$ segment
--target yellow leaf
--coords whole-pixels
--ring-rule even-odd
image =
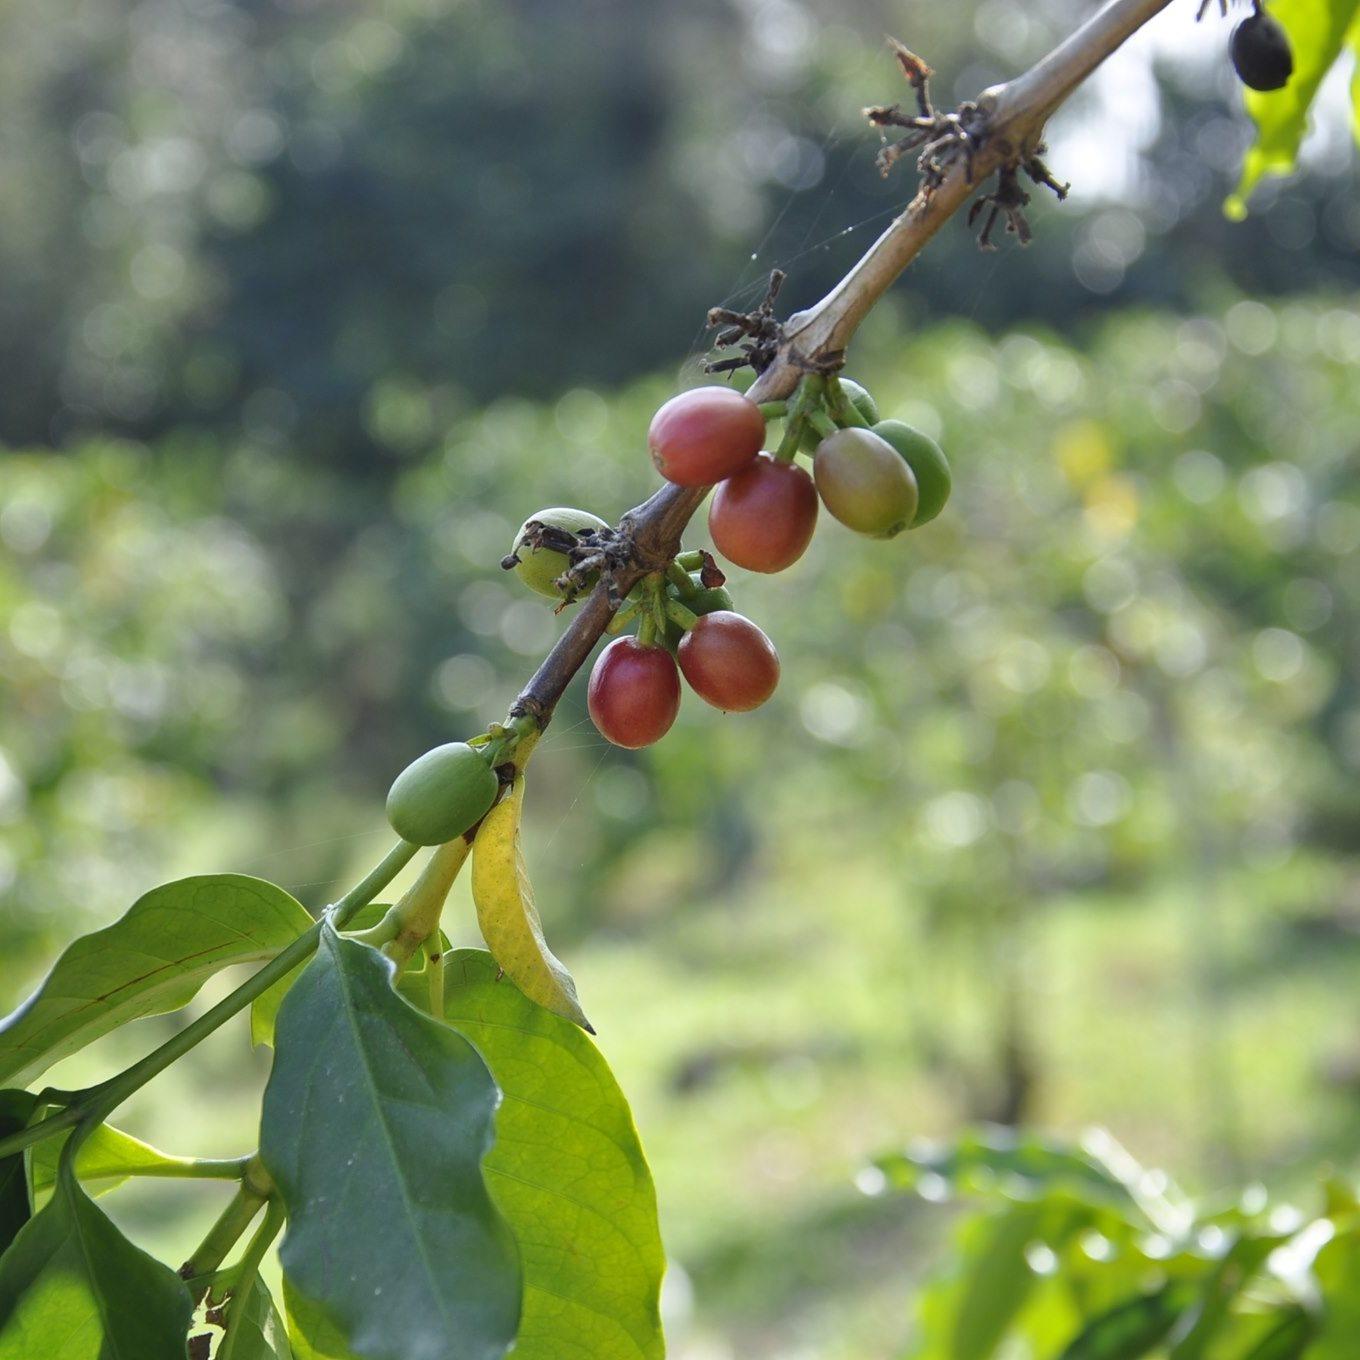
[[[472,889],[480,930],[499,968],[530,999],[594,1033],[580,1005],[572,976],[547,947],[523,857],[520,834],[525,779],[517,777],[510,791],[485,817],[475,837],[473,848]]]

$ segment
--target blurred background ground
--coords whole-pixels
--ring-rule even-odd
[[[1359,535],[1359,200],[1342,123],[1318,129],[1302,176],[1261,191],[1243,225],[1220,214],[1247,137],[1216,20],[1196,29],[1187,5],[1131,44],[1053,129],[1053,165],[1076,185],[1068,206],[1036,205],[1037,243],[986,257],[953,225],[869,322],[849,368],[891,414],[936,433],[955,462],[956,498],[937,524],[887,545],[824,524],[806,560],[774,580],[732,574],[737,603],[778,641],[786,679],[765,710],[737,720],[688,704],[668,741],[638,756],[602,744],[574,687],[534,763],[529,852],[551,938],[572,967],[635,1111],[656,1172],[670,1254],[673,1353],[684,1360],[888,1358],[909,1336],[911,1283],[944,1253],[946,1216],[858,1195],[854,1175],[873,1152],[985,1118],[1073,1131],[1093,1122],[1201,1190],[1259,1178],[1288,1193],[1326,1164],[1353,1165],[1360,1086]],[[407,759],[496,719],[562,624],[496,565],[524,516],[565,501],[614,517],[654,485],[642,438],[654,406],[696,374],[706,307],[757,301],[771,266],[789,269],[788,304],[812,301],[890,218],[906,188],[878,180],[858,108],[902,94],[879,39],[893,31],[933,61],[943,99],[966,97],[1044,50],[1080,7],[977,5],[390,0],[384,4],[15,1],[0,22],[0,440],[0,1004],[17,1003],[61,944],[173,875],[229,868],[273,878],[315,909],[385,848],[382,792]],[[143,1092],[122,1122],[174,1152],[246,1152],[267,1057],[248,1054],[242,1026]],[[145,1242],[184,1255],[214,1207],[211,1189],[119,1193],[110,1204]],[[104,1071],[173,1028],[172,1018],[67,1063],[55,1080]],[[465,887],[458,889],[449,933],[473,940]]]

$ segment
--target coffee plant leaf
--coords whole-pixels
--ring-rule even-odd
[[[265,962],[313,924],[312,918],[290,894],[265,881],[239,874],[193,876],[158,887],[141,897],[118,922],[69,944],[37,991],[0,1024],[0,1081],[24,1084],[57,1061],[130,1021],[175,1010],[190,1002],[207,979],[231,965]]]
[[[569,1336],[576,1354],[596,1360],[661,1360],[665,1353],[658,1299],[665,1266],[653,1183],[628,1103],[597,1046],[578,1026],[526,997],[506,978],[498,978],[497,962],[483,950],[458,950],[446,959],[444,1019],[478,1048],[502,1092],[494,1145],[484,1164],[493,1197],[516,1237],[524,1274],[523,1314],[513,1360],[561,1360]],[[426,993],[418,978],[402,980],[416,1000]]]
[[[473,849],[472,890],[479,926],[495,962],[528,998],[593,1033],[579,1002],[573,977],[547,946],[524,859],[521,836],[524,778],[517,778],[508,794],[486,815],[476,835]]]
[[[25,1153],[18,1152],[0,1160],[0,1253],[4,1252],[31,1216],[31,1205],[25,1165]],[[19,1131],[31,1122],[37,1106],[37,1096],[18,1090],[2,1090],[0,1094],[0,1136]]]
[[[232,1320],[215,1353],[213,1360],[295,1360],[285,1324],[265,1283],[257,1273],[251,1279],[250,1292],[241,1316]]]
[[[513,1239],[488,1190],[482,1166],[493,1142],[493,1120],[500,1093],[480,1056],[462,1035],[407,1003],[392,987],[394,967],[377,949],[342,937],[327,923],[317,953],[291,988],[279,1012],[274,1063],[264,1099],[260,1152],[289,1213],[279,1257],[291,1286],[331,1322],[359,1360],[447,1360],[450,1337],[459,1337],[459,1360],[500,1360],[514,1339],[520,1312],[520,1271]]]
[[[87,1192],[96,1198],[114,1189],[134,1175],[170,1175],[192,1165],[192,1159],[166,1154],[135,1137],[107,1124],[100,1124],[81,1141],[74,1159],[74,1173]],[[34,1203],[41,1206],[51,1194],[58,1180],[60,1157],[70,1133],[49,1138],[37,1144],[30,1153],[29,1177]]]
[[[25,1225],[0,1261],[0,1360],[31,1360],[49,1356],[69,1360],[176,1360],[183,1355],[193,1307],[187,1287],[175,1272],[128,1241],[85,1193],[68,1170],[62,1172],[49,1203]]]

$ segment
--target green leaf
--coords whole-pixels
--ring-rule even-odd
[[[1192,1324],[1169,1350],[1168,1360],[1203,1360],[1228,1318],[1232,1304],[1272,1252],[1286,1240],[1283,1234],[1239,1237],[1215,1265],[1204,1284]]]
[[[176,1273],[129,1242],[83,1192],[71,1174],[62,1174],[50,1203],[26,1225],[0,1263],[0,1360],[39,1360],[39,1356],[63,1360],[180,1360],[193,1310],[190,1294]]]
[[[507,978],[499,981],[496,961],[483,950],[459,950],[445,960],[445,1019],[477,1046],[504,1095],[496,1120],[496,1141],[484,1165],[494,1200],[515,1233],[524,1272],[524,1305],[514,1360],[558,1360],[577,1355],[595,1360],[659,1360],[665,1353],[658,1298],[665,1267],[653,1184],[628,1104],[598,1048],[576,1025],[526,998]],[[425,990],[419,979],[402,980],[418,997]]]
[[[266,961],[313,924],[311,917],[290,895],[266,881],[239,875],[214,875],[188,878],[156,888],[137,901],[117,923],[72,942],[36,992],[0,1024],[0,1081],[27,1082],[52,1064],[128,1021],[177,1009],[190,1001],[208,977],[231,965]]]
[[[0,1255],[5,1251],[32,1214],[23,1152],[18,1152],[0,1160]],[[0,1094],[0,1136],[18,1132],[31,1122],[37,1103],[36,1095],[16,1090],[2,1090]]]
[[[1356,15],[1359,0],[1271,0],[1270,13],[1286,28],[1294,56],[1294,72],[1284,88],[1270,92],[1245,91],[1245,106],[1257,129],[1257,141],[1246,155],[1239,184],[1225,207],[1234,218],[1244,215],[1247,196],[1264,175],[1288,173],[1293,169],[1298,150],[1307,130],[1308,115],[1323,78],[1338,59]]]
[[[1318,1331],[1318,1322],[1302,1306],[1280,1310],[1278,1317],[1250,1349],[1242,1354],[1241,1360],[1296,1360],[1306,1354],[1321,1360],[1324,1353],[1339,1356],[1341,1351],[1327,1352],[1310,1348]],[[1352,1332],[1347,1344],[1353,1347],[1356,1333]]]
[[[74,1172],[90,1193],[97,1197],[116,1188],[132,1175],[180,1175],[194,1166],[194,1159],[171,1156],[108,1124],[100,1124],[83,1139],[75,1155]],[[60,1155],[68,1138],[68,1134],[47,1139],[32,1149],[30,1161],[30,1179],[35,1203],[42,1204],[56,1185]]]
[[[950,1191],[1027,1202],[1061,1191],[1090,1204],[1098,1204],[1160,1227],[1172,1207],[1162,1195],[1149,1192],[1142,1168],[1102,1130],[1092,1130],[1080,1146],[993,1127],[964,1135],[949,1145],[920,1144],[877,1159],[875,1163],[893,1189],[918,1192],[932,1181]]]
[[[514,1339],[520,1308],[520,1281],[513,1240],[489,1195],[483,1173],[499,1093],[476,1050],[452,1029],[411,1006],[392,989],[393,967],[376,949],[341,937],[327,924],[315,957],[291,989],[279,1013],[274,1066],[264,1099],[260,1152],[281,1193],[290,1218],[279,1256],[293,1288],[333,1321],[354,1354],[367,1360],[449,1360],[451,1337],[458,1337],[458,1360],[499,1360]]]
[[[1309,1360],[1354,1360],[1356,1336],[1360,1336],[1360,1229],[1351,1228],[1336,1234],[1318,1251],[1313,1263],[1313,1275],[1321,1292],[1323,1305],[1319,1334],[1307,1352]]]
[[[254,1047],[272,1047],[277,1016],[283,1000],[302,970],[301,964],[273,984],[252,1003],[250,1013],[251,1042]],[[347,925],[345,934],[352,933],[375,926],[388,913],[389,903],[373,902],[360,909]]]
[[[1026,1259],[1026,1248],[1038,1238],[1045,1211],[1039,1205],[1016,1205],[997,1213],[973,1216],[963,1224],[950,1274],[926,1287],[920,1298],[921,1341],[913,1354],[920,1360],[985,1360],[994,1355],[1028,1297],[1036,1278]]]
[[[1140,1360],[1164,1339],[1197,1295],[1194,1287],[1179,1282],[1168,1284],[1156,1292],[1128,1299],[1091,1321],[1062,1352],[1059,1360]]]
[[[257,1273],[251,1279],[250,1291],[242,1316],[233,1320],[215,1354],[214,1360],[293,1360],[293,1351],[288,1338],[286,1327],[264,1282]]]
[[[352,1360],[352,1354],[338,1328],[311,1302],[299,1294],[286,1275],[283,1284],[284,1305],[288,1324],[288,1334],[295,1360]]]

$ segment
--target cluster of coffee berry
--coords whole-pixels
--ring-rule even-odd
[[[947,460],[934,441],[901,421],[881,420],[873,397],[859,384],[834,377],[809,376],[790,401],[762,407],[734,389],[712,386],[687,391],[666,402],[654,415],[647,438],[654,463],[665,479],[684,487],[716,487],[707,522],[716,549],[734,565],[762,573],[780,572],[801,557],[812,538],[820,503],[841,523],[869,537],[888,538],[934,519],[947,500],[952,484]],[[681,553],[664,573],[653,573],[639,582],[610,627],[614,632],[636,617],[640,621],[636,637],[618,637],[605,648],[592,671],[587,699],[591,717],[607,740],[630,749],[650,745],[666,733],[678,713],[682,676],[699,697],[723,711],[750,711],[771,697],[779,678],[779,655],[761,628],[734,611],[724,576],[708,553]],[[612,530],[588,511],[556,507],[539,512],[524,523],[505,562],[532,589],[559,601],[595,584],[608,559]],[[774,451],[764,450],[767,416],[783,419],[783,435]],[[811,457],[811,473],[797,462],[799,455]]]
[[[708,515],[709,532],[719,552],[737,566],[763,573],[780,572],[801,557],[812,538],[820,502],[843,525],[872,537],[887,538],[935,518],[950,494],[950,472],[942,452],[932,440],[899,420],[881,420],[873,397],[857,383],[834,378],[806,380],[784,412],[785,434],[774,452],[764,451],[765,413],[753,401],[732,389],[709,386],[682,393],[661,406],[650,424],[649,445],[656,468],[669,481],[684,486],[718,485]],[[795,461],[800,453],[812,455],[812,474]]]

